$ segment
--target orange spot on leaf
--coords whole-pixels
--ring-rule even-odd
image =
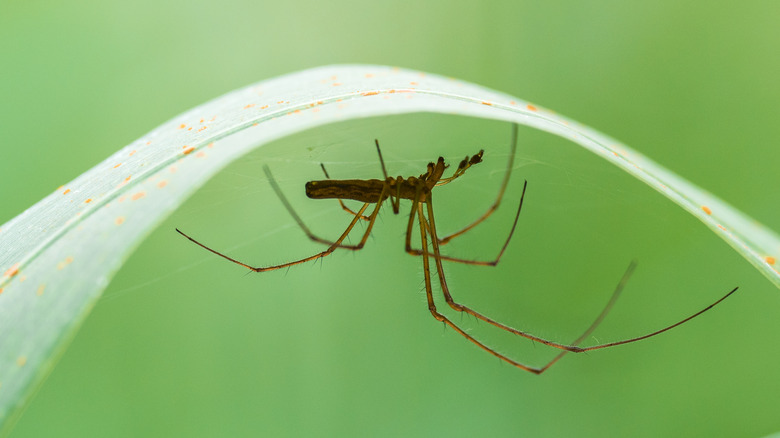
[[[717,224],[718,228],[722,229],[720,230],[726,231],[726,228],[723,226],[719,224],[718,225]]]
[[[121,166],[122,164],[123,163],[119,163],[114,166],[113,167],[113,168],[117,168]]]
[[[776,258],[771,256],[766,256],[764,260],[765,260],[767,264],[774,265],[776,262]]]
[[[706,206],[701,206],[701,208],[706,214],[711,215],[712,213],[712,212],[710,208]]]
[[[73,262],[73,258],[70,256],[67,257],[62,261],[58,263],[57,268],[58,270],[62,270],[63,268]]]
[[[130,152],[128,156],[132,156],[138,151],[134,150]],[[148,145],[151,142],[147,142]]]
[[[143,198],[146,194],[144,191],[141,191],[136,193],[131,196],[131,200],[135,201],[136,200]]]
[[[537,111],[537,107],[536,107],[533,105],[529,104],[525,107],[530,111]]]
[[[244,107],[243,108],[243,109],[247,109],[251,108],[255,106],[255,104],[248,104]]]
[[[205,151],[199,151],[196,155],[196,157],[201,158],[205,157],[206,155]]]
[[[494,105],[492,103],[484,101],[480,102],[484,105],[490,106]]]
[[[368,96],[377,95],[380,93],[376,92],[366,92],[361,94],[364,96]]]
[[[63,193],[63,195],[65,195],[71,192],[71,190],[70,189],[66,189]]]
[[[93,199],[89,198],[85,200],[85,203],[89,203],[93,201],[91,200]]]
[[[194,147],[190,147],[184,146],[184,148],[186,148],[183,152],[184,155],[187,155],[194,151],[195,149]]]
[[[164,188],[167,184],[167,180],[162,180],[158,182],[157,185],[158,188]]]
[[[21,264],[17,263],[13,265],[4,273],[5,278],[6,277],[12,277],[18,274],[20,265]]]
[[[116,225],[120,225],[124,223],[125,219],[123,216],[120,216],[115,219],[115,223]]]
[[[183,123],[177,128],[182,129],[186,128],[186,124],[183,124]]]

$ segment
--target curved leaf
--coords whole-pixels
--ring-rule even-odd
[[[284,136],[320,125],[353,118],[426,111],[465,115],[516,122],[541,129],[572,140],[650,185],[693,215],[732,246],[778,287],[780,278],[774,262],[780,255],[780,237],[724,202],[613,139],[542,108],[507,95],[464,82],[408,70],[379,66],[329,66],[286,75],[237,90],[178,116],[119,151],[0,227],[0,336],[0,420],[7,426],[10,415],[23,403],[37,382],[41,381],[119,267],[147,233],[220,169],[250,150]]]

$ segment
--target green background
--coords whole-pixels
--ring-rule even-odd
[[[294,205],[319,235],[337,236],[348,220],[335,202],[307,201],[300,188],[305,180],[320,178],[319,162],[326,162],[333,178],[376,178],[379,168],[370,142],[380,138],[391,174],[414,175],[440,154],[453,162],[484,147],[486,160],[457,182],[437,190],[437,223],[442,233],[462,227],[490,205],[504,173],[509,130],[506,124],[437,115],[413,115],[348,122],[308,131],[261,148],[215,178],[141,245],[112,283],[13,431],[12,436],[356,436],[474,436],[478,434],[525,436],[761,436],[780,430],[777,370],[780,296],[772,285],[704,227],[657,194],[569,142],[525,128],[505,204],[491,220],[447,248],[449,254],[469,258],[490,259],[505,238],[524,178],[530,186],[518,231],[498,268],[447,265],[447,279],[455,297],[508,323],[555,340],[573,340],[599,311],[631,258],[640,265],[613,312],[589,344],[641,335],[698,311],[736,285],[742,289],[710,314],[650,341],[567,357],[540,377],[499,362],[433,320],[426,309],[421,261],[403,253],[404,218],[384,209],[366,249],[280,272],[251,275],[190,245],[172,230],[177,226],[235,256],[259,264],[280,263],[318,250],[295,226],[269,189],[260,167],[268,162]],[[548,107],[621,140],[778,231],[778,133],[780,6],[766,1],[714,6],[709,2],[444,2],[66,2],[0,1],[0,148],[0,224],[128,143],[182,111],[246,84],[305,68],[334,63],[370,63],[403,66],[475,82]],[[452,318],[515,359],[539,365],[556,352],[499,334],[465,316]]]

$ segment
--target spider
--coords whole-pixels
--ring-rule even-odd
[[[630,263],[607,304],[589,327],[569,345],[551,341],[508,326],[455,301],[448,286],[442,265],[443,261],[486,266],[497,266],[508,246],[517,225],[528,183],[525,181],[511,230],[494,260],[484,261],[463,259],[441,254],[441,247],[472,229],[492,215],[500,205],[510,178],[517,146],[518,126],[514,123],[506,172],[495,201],[479,218],[459,231],[440,238],[437,231],[433,204],[432,191],[436,187],[448,184],[460,177],[471,167],[482,162],[484,151],[463,159],[450,177],[443,176],[448,166],[440,156],[436,163],[428,163],[426,172],[417,177],[390,177],[386,170],[378,140],[375,141],[384,179],[372,179],[332,180],[321,163],[326,180],[307,182],[305,188],[307,197],[314,199],[337,199],[341,208],[354,217],[339,238],[333,241],[322,238],[312,233],[295,211],[279,187],[266,165],[264,170],[273,189],[297,224],[311,240],[327,245],[325,250],[301,259],[273,266],[255,267],[232,258],[201,243],[178,229],[175,230],[197,245],[221,257],[255,272],[263,272],[285,268],[324,257],[339,249],[358,251],[363,248],[373,228],[380,208],[385,201],[389,201],[395,214],[400,213],[400,200],[410,200],[411,204],[405,239],[405,249],[408,254],[422,258],[426,296],[429,311],[435,319],[445,324],[485,351],[514,366],[535,374],[541,374],[569,352],[583,352],[635,342],[652,337],[678,326],[709,310],[736,291],[736,287],[714,303],[689,317],[646,335],[614,342],[585,347],[578,346],[601,322],[614,304],[636,266],[635,260]],[[541,367],[528,366],[506,356],[478,340],[437,310],[434,300],[431,273],[431,259],[433,261],[445,301],[455,311],[465,313],[509,333],[562,350],[558,355]],[[358,245],[345,244],[344,241],[360,220],[369,222]],[[421,249],[412,248],[415,218],[418,224]],[[364,203],[356,212],[344,204],[344,198]],[[375,204],[369,215],[364,214],[371,204]]]

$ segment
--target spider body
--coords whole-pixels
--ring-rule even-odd
[[[427,172],[417,177],[411,177],[405,178],[401,176],[393,177],[386,176],[384,180],[375,179],[323,180],[309,181],[305,186],[306,196],[312,199],[347,199],[367,203],[379,203],[389,198],[413,200],[417,197],[418,202],[426,202],[430,192],[435,186],[445,184],[460,176],[470,166],[481,162],[484,151],[480,149],[478,153],[461,161],[457,171],[449,178],[442,179],[444,171],[449,167],[443,157],[439,157],[436,163],[428,163]],[[383,170],[386,174],[383,159],[382,161]],[[394,213],[398,214],[398,210],[394,208]],[[379,151],[378,141],[376,147]]]

